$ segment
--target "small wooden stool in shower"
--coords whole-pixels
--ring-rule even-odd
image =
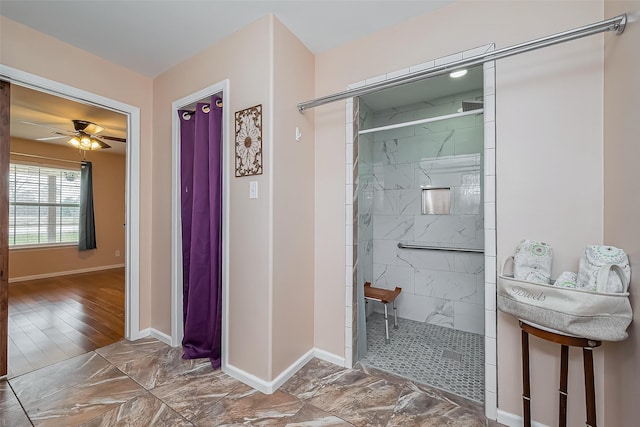
[[[395,300],[401,292],[401,288],[397,287],[393,290],[372,287],[370,282],[365,282],[364,287],[364,295],[366,300],[380,302],[384,304],[385,328],[385,340],[386,344],[390,343],[388,320],[388,313],[387,304],[392,303],[394,314],[394,329],[398,329],[397,314],[397,310]]]

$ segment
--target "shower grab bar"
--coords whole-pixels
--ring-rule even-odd
[[[433,246],[412,244],[407,244],[400,242],[397,245],[398,248],[405,249],[411,249],[432,250],[447,251],[454,252],[477,253],[484,253],[483,249],[466,248],[446,247]]]

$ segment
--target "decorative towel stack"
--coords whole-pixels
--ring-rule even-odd
[[[550,284],[553,251],[551,247],[545,243],[531,240],[523,240],[517,247],[514,258],[514,278],[527,281],[546,284]]]
[[[567,271],[561,273],[553,284],[555,286],[585,290],[594,292],[615,293],[623,293],[627,291],[631,273],[627,255],[623,250],[612,246],[591,245],[586,247],[580,259],[578,273]],[[536,283],[551,284],[552,248],[545,243],[531,240],[524,240],[518,245],[514,258],[514,278]]]

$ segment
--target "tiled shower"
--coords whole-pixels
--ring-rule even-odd
[[[403,288],[397,304],[400,317],[479,334],[483,334],[484,308],[484,233],[481,184],[483,173],[483,116],[479,114],[430,123],[360,135],[358,153],[358,282],[371,282],[374,286],[392,289],[396,286]],[[415,104],[374,112],[366,106],[366,99],[360,101],[360,130],[455,113],[461,108],[462,100],[482,100],[482,89]],[[433,187],[450,189],[450,214],[421,214],[422,191]],[[398,243],[443,247],[476,249],[481,252],[456,252],[399,248]]]
[[[360,362],[436,386],[474,400],[484,401],[484,359],[485,281],[483,184],[484,118],[481,113],[359,135],[357,153],[357,171],[354,226],[357,230],[357,283],[371,282],[373,286],[390,289],[401,287],[402,291],[397,301],[400,329],[391,331],[392,344],[384,345],[381,304],[366,304],[366,346],[361,335],[357,344]],[[380,108],[368,105],[366,96],[360,98],[357,106],[359,131],[462,112],[462,101],[478,102],[482,108],[483,93],[481,79],[478,88],[403,105]],[[448,202],[443,210],[429,211],[430,192],[436,190]],[[454,250],[433,250],[401,248],[402,244]],[[356,314],[364,317],[364,308]]]

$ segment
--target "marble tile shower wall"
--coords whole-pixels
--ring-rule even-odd
[[[372,142],[361,140],[359,150],[364,150],[367,143],[372,147],[371,165],[366,165],[362,156],[359,162],[361,197],[367,200],[371,194],[373,203],[364,203],[359,206],[360,232],[372,241],[372,248],[368,243],[362,261],[363,279],[385,288],[403,287],[403,291],[398,300],[398,312],[401,317],[480,334],[484,333],[484,258],[482,254],[447,252],[397,248],[398,242],[410,242],[424,245],[484,248],[483,204],[481,191],[483,172],[483,116],[479,114],[375,133]],[[454,113],[461,107],[461,100],[482,100],[482,91],[478,90],[406,107],[376,112],[372,120],[374,127]],[[452,187],[451,215],[421,215],[421,189],[429,186]]]

